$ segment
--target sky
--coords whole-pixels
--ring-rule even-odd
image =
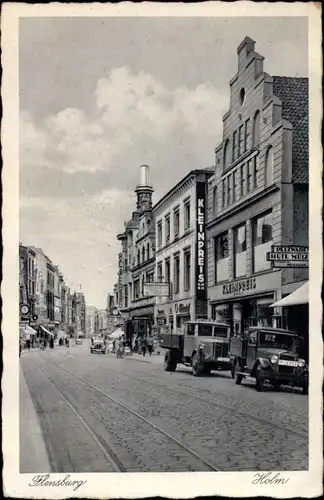
[[[63,273],[68,284],[73,287],[82,286],[87,304],[105,308],[107,296],[117,280],[117,260],[120,244],[116,237],[135,208],[134,188],[139,182],[139,168],[141,164],[149,164],[155,202],[192,169],[214,166],[214,149],[222,141],[222,117],[229,107],[229,81],[237,72],[237,48],[246,35],[256,40],[255,50],[265,57],[264,70],[271,75],[292,76],[308,76],[307,18],[175,18],[26,18],[20,19],[19,32],[20,156],[20,242],[41,247]]]

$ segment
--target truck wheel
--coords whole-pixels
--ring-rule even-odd
[[[199,377],[204,371],[204,364],[200,361],[197,353],[196,352],[193,356],[192,361],[192,372],[195,377]]]
[[[278,391],[280,390],[281,384],[279,381],[276,381],[272,382],[272,384],[275,390]]]
[[[205,366],[203,370],[204,375],[209,376],[210,376],[211,372],[211,368],[207,366]]]
[[[240,385],[243,379],[243,375],[239,373],[241,370],[241,368],[239,362],[236,362],[234,369],[234,381],[236,385]]]
[[[256,389],[258,392],[262,392],[264,388],[264,378],[262,374],[262,369],[260,365],[258,365],[256,369],[256,374],[255,372],[256,380]]]
[[[173,372],[175,371],[177,366],[177,362],[175,357],[171,351],[170,350],[165,353],[164,362],[164,370],[166,371]]]

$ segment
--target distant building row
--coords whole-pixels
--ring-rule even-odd
[[[263,71],[263,57],[254,50],[255,42],[246,37],[238,48],[238,72],[230,82],[230,109],[223,117],[223,139],[215,151],[215,167],[191,171],[153,206],[152,201],[153,190],[149,181],[149,167],[141,166],[141,183],[136,187],[137,207],[118,238],[121,243],[118,265],[118,280],[115,286],[116,299],[126,321],[129,335],[145,335],[153,329],[178,330],[186,320],[208,317],[229,323],[234,331],[240,331],[247,325],[262,325],[290,327],[307,336],[308,326],[307,314],[303,307],[295,308],[293,316],[289,311],[268,307],[273,303],[292,292],[308,280],[308,268],[282,269],[272,268],[267,256],[273,245],[308,246],[308,78],[272,77]],[[161,283],[160,288],[148,284]]]
[[[53,333],[60,331],[73,335],[80,332],[85,333],[86,304],[84,294],[80,292],[73,291],[67,284],[62,274],[59,269],[43,251],[41,248],[19,244],[20,271],[19,280],[20,298],[19,296],[20,323],[26,323],[38,330],[40,326]]]

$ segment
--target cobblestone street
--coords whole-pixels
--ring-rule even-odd
[[[307,449],[308,397],[287,388],[278,392],[267,386],[263,393],[256,392],[252,380],[236,386],[228,373],[214,373],[209,377],[194,378],[188,368],[179,366],[174,374],[163,371],[163,356],[142,357],[135,355],[119,359],[112,355],[91,355],[87,341],[83,345],[36,352],[24,352],[21,358],[23,379],[27,384],[45,445],[52,472],[98,472],[121,471],[131,472],[268,470],[304,470],[308,468]],[[37,451],[33,457],[21,457],[21,472],[30,471],[37,470]],[[27,405],[21,400],[20,408],[21,434],[28,433],[24,409]]]

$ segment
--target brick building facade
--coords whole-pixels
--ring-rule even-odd
[[[247,325],[287,326],[287,318],[282,316],[282,310],[268,308],[270,304],[295,290],[308,279],[307,269],[273,269],[265,254],[270,251],[272,245],[308,245],[308,78],[272,77],[263,71],[263,57],[254,50],[256,43],[247,36],[238,48],[238,72],[230,82],[230,108],[223,118],[223,140],[216,150],[215,174],[209,181],[208,212],[208,281],[209,315],[216,319],[229,322],[234,331],[241,331]],[[298,325],[305,332],[307,319]]]

